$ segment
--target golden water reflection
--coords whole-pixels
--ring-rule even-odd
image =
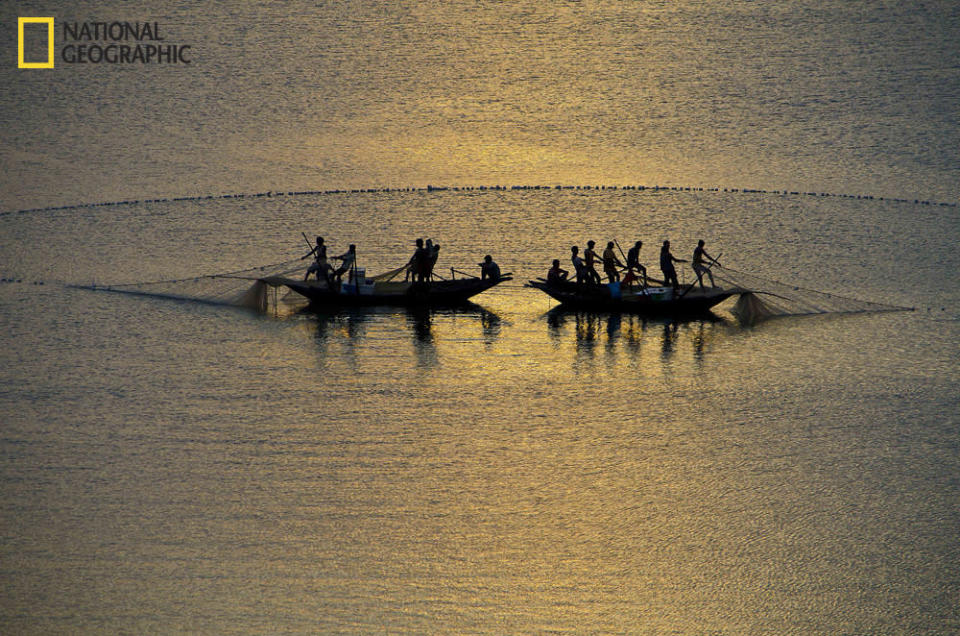
[[[305,320],[315,342],[321,363],[325,366],[332,353],[347,356],[349,365],[354,366],[371,353],[390,356],[398,340],[408,340],[412,346],[416,367],[423,369],[435,368],[440,362],[439,342],[443,340],[478,341],[489,347],[498,342],[502,333],[503,321],[499,315],[477,305],[471,303],[453,308],[412,308],[390,307],[344,308],[328,311],[316,311],[306,308],[293,315]],[[404,351],[396,351],[399,356],[407,356]]]
[[[610,355],[619,347],[638,355],[644,343],[658,342],[662,359],[667,360],[678,353],[689,351],[695,360],[702,361],[718,330],[728,328],[731,324],[712,313],[702,316],[695,320],[681,320],[666,318],[650,318],[631,314],[572,311],[558,307],[549,311],[545,316],[549,337],[555,345],[567,342],[572,334],[578,357],[593,358],[600,347]]]

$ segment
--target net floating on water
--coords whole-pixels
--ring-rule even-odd
[[[269,290],[280,285],[271,282],[270,278],[282,276],[305,269],[301,259],[295,259],[287,262],[235,271],[180,279],[119,284],[79,286],[86,289],[199,302],[210,304],[244,307],[263,312],[267,310],[269,302]]]
[[[740,289],[740,297],[731,312],[743,323],[752,324],[768,318],[781,316],[827,314],[832,313],[851,313],[909,311],[914,308],[873,302],[802,288],[724,267],[713,269],[714,277],[726,287]]]

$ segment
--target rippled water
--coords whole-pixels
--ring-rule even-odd
[[[371,192],[158,202],[0,214],[0,275],[0,311],[4,364],[0,366],[0,624],[5,632],[318,632],[949,633],[960,629],[957,348],[960,307],[957,207],[884,200],[737,192],[553,189],[512,191]],[[495,183],[727,185],[957,202],[957,9],[950,4],[822,3],[558,3],[262,6],[225,2],[198,9],[169,2],[156,17],[198,52],[191,69],[57,68],[48,76],[0,71],[13,90],[0,95],[3,209],[240,191]],[[551,299],[521,284],[586,240],[645,240],[644,261],[666,237],[685,258],[700,237],[730,266],[811,289],[918,308],[915,312],[785,318],[743,327],[721,305],[714,319],[675,323],[619,315],[557,312]],[[369,272],[402,263],[419,235],[443,244],[440,268],[472,269],[486,252],[516,276],[461,310],[252,313],[241,309],[83,290],[64,285],[178,278],[294,259],[303,253],[301,233],[322,233],[336,250],[354,241]],[[74,16],[129,14],[115,3],[71,7]]]

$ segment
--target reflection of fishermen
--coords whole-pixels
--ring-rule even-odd
[[[577,284],[584,284],[587,280],[586,267],[583,260],[579,255],[579,248],[576,246],[571,246],[571,259],[575,272]]]
[[[670,244],[669,240],[665,240],[661,249],[660,256],[660,268],[663,273],[666,283],[671,284],[675,290],[679,288],[679,284],[673,263],[682,263],[687,261],[675,258],[670,252]]]
[[[316,236],[316,246],[305,257],[314,256],[314,261],[308,268],[303,281],[308,280],[311,273],[315,273],[318,281],[322,275],[326,279],[331,268],[327,260],[327,249],[322,236]]]
[[[560,263],[559,259],[553,259],[552,266],[548,272],[547,277],[548,283],[558,283],[566,281],[569,273],[560,267]]]
[[[617,282],[620,280],[618,267],[622,268],[626,266],[619,261],[614,251],[614,241],[609,241],[606,248],[603,253],[603,267],[609,283]]]
[[[601,278],[594,268],[594,263],[600,259],[600,256],[594,250],[595,243],[593,240],[589,240],[587,244],[587,248],[584,252],[584,262],[586,269],[585,271],[588,281],[595,284],[601,284]]]
[[[347,252],[341,255],[333,257],[334,259],[343,261],[334,273],[334,275],[338,282],[342,279],[342,275],[350,270],[354,265],[356,261],[356,248],[355,244],[350,244]]]
[[[642,273],[644,281],[644,285],[646,285],[647,270],[643,265],[639,263],[639,254],[642,247],[642,241],[638,240],[627,252],[627,262],[626,266],[628,270],[628,274],[625,278],[629,277],[633,280],[637,279],[633,274],[634,271]]]
[[[705,289],[702,276],[705,272],[710,279],[711,287],[715,287],[715,283],[709,266],[705,265],[705,261],[718,265],[720,264],[704,250],[705,241],[699,239],[698,245],[693,254],[692,267],[696,274],[702,290]]]
[[[486,255],[483,262],[478,265],[481,267],[481,280],[490,279],[495,281],[500,279],[501,275],[500,268],[492,259],[491,255]]]

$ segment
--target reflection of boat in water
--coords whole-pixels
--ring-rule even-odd
[[[734,295],[744,293],[742,289],[705,288],[701,289],[690,287],[677,291],[670,287],[623,286],[619,282],[597,285],[583,284],[567,281],[550,282],[539,279],[528,282],[526,286],[538,289],[560,302],[564,307],[584,310],[622,312],[656,316],[697,316],[710,313],[711,308]]]
[[[304,281],[281,277],[271,277],[263,279],[268,284],[277,286],[282,285],[307,298],[313,307],[336,306],[374,306],[379,305],[402,306],[452,306],[461,304],[504,281],[512,280],[509,274],[494,278],[481,279],[476,277],[418,282],[383,280],[379,277],[367,278],[358,267],[347,281],[341,282],[322,280]]]
[[[329,346],[338,346],[352,355],[361,349],[368,337],[379,343],[383,338],[392,339],[405,332],[411,335],[418,367],[434,367],[439,359],[439,343],[446,339],[458,341],[480,341],[487,345],[493,344],[500,336],[501,317],[470,301],[446,307],[381,305],[358,306],[344,305],[313,306],[301,301],[299,309],[293,314],[301,324],[313,325],[314,336],[321,351],[326,351]]]

